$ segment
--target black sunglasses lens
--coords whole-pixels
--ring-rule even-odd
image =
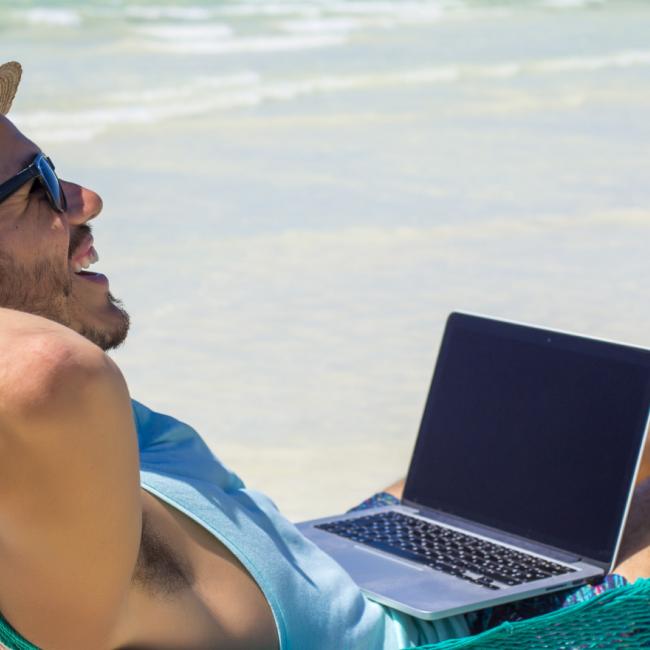
[[[65,197],[60,182],[48,160],[42,155],[36,164],[40,172],[40,177],[53,207],[58,211],[63,212],[67,208]]]

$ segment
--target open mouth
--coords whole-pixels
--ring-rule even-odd
[[[70,259],[70,267],[74,274],[88,279],[105,280],[106,278],[102,274],[86,271],[92,265],[99,261],[99,257],[94,247],[94,240],[92,235],[88,234],[77,247]]]
[[[81,257],[77,258],[72,261],[72,268],[74,273],[79,274],[84,274],[86,269],[88,269],[92,264],[96,263],[99,259],[98,255],[94,247],[91,247],[86,254]]]

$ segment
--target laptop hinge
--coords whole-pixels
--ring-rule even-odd
[[[439,511],[424,507],[419,504],[403,500],[401,506],[413,512],[438,522],[459,528],[465,531],[490,538],[513,546],[555,559],[562,562],[571,563],[582,561],[607,570],[609,565],[603,562],[579,556],[574,553],[541,543],[494,528]]]

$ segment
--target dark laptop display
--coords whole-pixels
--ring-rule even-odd
[[[448,319],[401,503],[300,523],[299,528],[342,566],[369,597],[411,615],[431,620],[556,591],[598,579],[613,567],[650,418],[650,350],[468,314],[453,313]]]
[[[456,313],[450,316],[412,460],[404,496],[405,503],[424,506],[573,552],[581,557],[607,563],[612,562],[632,475],[644,436],[650,402],[650,351]]]

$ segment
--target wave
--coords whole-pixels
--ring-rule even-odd
[[[146,21],[176,20],[181,22],[200,21],[223,18],[246,19],[287,19],[286,28],[290,31],[313,31],[367,27],[390,27],[407,24],[436,22],[447,17],[454,18],[481,18],[485,16],[510,15],[509,4],[497,3],[493,6],[479,6],[458,0],[405,0],[401,1],[353,0],[317,0],[298,2],[253,2],[240,0],[240,2],[216,3],[206,6],[173,7],[161,5],[130,5],[122,10],[126,17]]]
[[[323,0],[309,3],[283,2],[245,2],[219,5],[212,7],[213,16],[226,16],[244,18],[289,18],[297,20],[295,24],[289,23],[289,29],[294,30],[303,27],[310,32],[322,28],[328,31],[337,24],[341,27],[388,27],[412,23],[436,22],[448,16],[465,18],[472,17],[480,18],[486,15],[510,15],[507,6],[495,7],[478,7],[461,2],[441,0],[399,1],[344,1]]]
[[[410,2],[406,0],[397,2],[378,2],[370,0],[361,2],[352,0],[343,2],[339,1],[331,1],[323,5],[329,12],[343,14],[364,15],[375,16],[380,15],[407,16],[424,18],[431,17],[438,19],[448,12],[457,11],[462,5],[439,2]]]
[[[63,27],[74,27],[80,25],[82,21],[82,16],[80,12],[74,9],[60,8],[37,7],[20,11],[16,11],[11,14],[13,18],[21,22],[25,22],[31,25],[45,25]]]
[[[388,29],[409,24],[419,24],[437,22],[443,18],[443,12],[437,9],[415,12],[405,11],[374,14],[365,14],[361,12],[340,12],[341,15],[285,20],[277,23],[278,28],[290,33],[315,33],[348,32],[365,29]]]
[[[556,9],[582,9],[614,3],[610,0],[532,0],[521,7],[507,0],[499,0],[489,3],[477,3],[469,0],[354,0],[251,1],[243,0],[225,3],[199,3],[182,6],[174,4],[133,4],[124,0],[107,3],[96,0],[85,2],[78,0],[67,7],[51,7],[43,0],[43,6],[11,8],[3,18],[15,22],[37,25],[78,26],[87,18],[100,18],[104,20],[149,22],[198,23],[220,17],[249,18],[283,18],[305,20],[304,24],[284,25],[290,31],[325,31],[353,29],[360,27],[386,27],[423,22],[434,22],[444,19],[480,19],[486,16],[508,16],[515,11],[522,11],[535,6]]]
[[[206,114],[212,112],[259,105],[267,101],[286,101],[305,95],[338,91],[373,85],[381,78],[371,76],[327,77],[289,82],[264,82],[253,72],[223,78],[199,79],[174,87],[119,93],[111,93],[99,99],[102,107],[83,110],[37,111],[12,114],[13,119],[18,126],[36,140],[49,142],[70,141],[88,141],[115,125],[123,126],[153,124],[167,120]]]
[[[597,70],[607,68],[621,68],[650,65],[650,50],[644,51],[630,51],[601,56],[581,57],[574,57],[570,58],[545,60],[531,66],[533,69],[545,72],[580,71],[584,71]]]
[[[600,69],[650,65],[650,50],[617,53],[599,57],[565,58],[524,62],[509,62],[487,65],[449,65],[377,74],[327,76],[285,81],[266,81],[255,72],[247,71],[227,76],[213,77],[198,77],[174,86],[110,93],[98,99],[100,108],[77,111],[40,111],[13,115],[17,124],[38,140],[51,141],[89,140],[115,125],[123,126],[156,123],[167,120],[260,105],[266,102],[287,101],[303,96],[375,88],[415,85],[460,83],[483,79],[505,79],[519,75],[581,72]]]
[[[527,61],[516,61],[485,65],[456,65],[435,67],[411,71],[400,75],[404,82],[415,83],[431,83],[445,81],[480,79],[505,79],[527,74],[585,72],[601,70],[642,66],[650,66],[650,50],[640,50],[638,51],[628,51],[599,56],[570,57]]]
[[[181,7],[177,6],[129,5],[124,8],[124,15],[128,17],[146,20],[155,21],[163,19],[173,19],[181,21],[200,21],[208,19],[212,17],[212,11],[206,7],[194,6]]]
[[[216,77],[202,76],[193,79],[184,85],[178,85],[133,91],[112,92],[106,96],[106,102],[110,104],[157,103],[189,98],[215,90],[249,87],[260,83],[260,76],[253,72],[244,72],[236,74]]]
[[[368,22],[356,19],[336,17],[331,17],[327,18],[316,18],[285,21],[278,23],[278,27],[283,30],[290,33],[314,33],[347,32],[360,29],[369,26]]]
[[[134,31],[146,37],[151,37],[165,41],[195,42],[198,40],[204,42],[215,39],[227,38],[233,36],[233,30],[229,25],[210,23],[212,24],[168,25],[155,25],[140,27]]]
[[[241,0],[237,2],[196,4],[187,6],[138,4],[118,4],[85,3],[80,7],[84,14],[110,16],[114,18],[123,18],[155,22],[163,21],[194,22],[203,21],[225,16],[243,18],[289,18],[320,19],[358,17],[381,21],[389,17],[397,21],[418,21],[437,20],[446,16],[473,16],[480,17],[487,14],[504,13],[510,4],[496,1],[495,6],[477,6],[473,3],[460,0],[307,0],[301,2],[253,1]]]
[[[145,50],[151,51],[178,54],[223,54],[292,51],[336,46],[346,43],[346,38],[340,34],[305,36],[300,35],[290,36],[272,36],[223,38],[219,40],[198,40],[194,38],[189,38],[150,40],[138,44]]]
[[[292,16],[315,17],[321,16],[325,5],[320,4],[316,2],[312,3],[284,2],[269,2],[264,1],[260,2],[226,3],[213,7],[214,15],[223,15],[241,17],[273,17]]]
[[[544,6],[556,9],[570,9],[581,8],[604,5],[606,0],[542,0],[541,4]]]
[[[210,111],[257,104],[261,100],[255,88],[260,78],[254,73],[242,73],[225,77],[205,77],[192,80],[184,85],[135,91],[113,92],[100,98],[101,107],[82,110],[55,110],[14,113],[12,117],[16,124],[37,140],[53,142],[89,141],[113,126],[149,125],[176,118],[205,114]]]

